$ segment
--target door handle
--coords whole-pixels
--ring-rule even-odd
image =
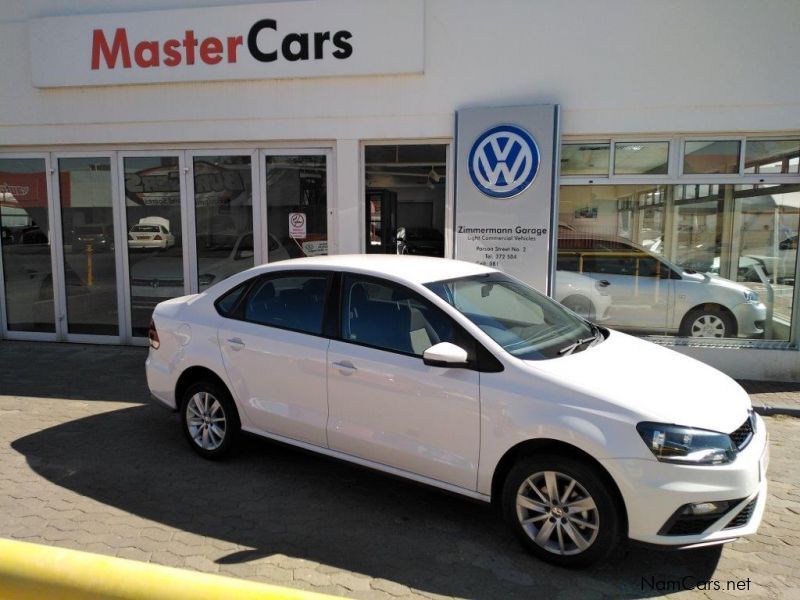
[[[342,374],[349,375],[357,371],[357,369],[354,364],[349,361],[344,360],[346,361],[334,362],[333,366],[337,368]]]
[[[237,337],[238,338],[229,338],[227,341],[233,350],[237,351],[242,349],[246,345],[241,339]]]
[[[598,286],[603,288],[609,286],[610,284],[610,282],[608,280],[604,279],[597,281]]]

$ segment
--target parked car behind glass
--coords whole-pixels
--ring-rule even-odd
[[[580,273],[602,283],[611,300],[606,325],[637,332],[656,333],[696,337],[756,337],[763,334],[766,309],[755,292],[742,285],[715,275],[701,274],[674,264],[625,239],[610,237],[593,237],[577,234],[559,233],[558,270]]]

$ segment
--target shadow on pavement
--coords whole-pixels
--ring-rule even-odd
[[[107,346],[82,344],[5,341],[0,342],[0,393],[9,396],[41,397],[80,400],[95,400],[133,402],[147,402],[149,397],[144,370],[147,349],[142,347]]]
[[[175,528],[253,548],[224,556],[218,563],[246,562],[279,553],[397,582],[425,592],[475,598],[527,598],[563,595],[567,597],[645,597],[663,594],[665,581],[704,581],[712,577],[720,555],[719,547],[671,554],[635,548],[621,551],[613,562],[585,571],[567,571],[542,563],[524,552],[489,506],[260,439],[246,437],[233,457],[225,462],[208,462],[198,457],[186,446],[175,416],[150,404],[105,413],[59,425],[16,440],[12,445],[37,473],[54,483],[108,505]]]

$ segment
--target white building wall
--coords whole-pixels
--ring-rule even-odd
[[[794,0],[671,0],[667,2],[626,0],[425,0],[425,74],[415,75],[211,82],[42,89],[32,86],[28,29],[29,19],[48,16],[115,13],[244,4],[238,0],[2,0],[0,10],[0,151],[78,149],[97,144],[112,148],[185,148],[195,144],[250,148],[287,142],[333,147],[333,191],[330,220],[336,252],[358,252],[362,225],[361,143],[366,140],[453,139],[455,110],[475,106],[558,103],[562,110],[562,136],[701,133],[732,134],[755,132],[795,136],[800,130],[800,3]],[[798,352],[675,347],[737,376],[797,379]],[[392,39],[392,22],[375,23]],[[263,5],[264,17],[271,17],[269,2],[250,2]],[[394,52],[403,50],[403,40],[395,39]]]
[[[220,0],[120,0],[112,3],[93,0],[5,0],[0,6],[0,46],[2,81],[0,88],[0,145],[218,141],[452,137],[455,110],[465,106],[556,103],[563,107],[563,134],[726,131],[800,131],[800,82],[796,58],[800,53],[800,5],[794,0],[676,0],[660,2],[572,0],[498,1],[426,0],[425,23],[425,74],[417,75],[141,85],[39,90],[31,85],[27,19],[44,16],[137,11],[243,3]],[[375,23],[391,37],[392,23]],[[263,3],[265,16],[269,16],[269,3]]]

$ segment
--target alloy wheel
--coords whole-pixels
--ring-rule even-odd
[[[599,514],[595,501],[583,486],[573,478],[557,471],[540,471],[525,479],[517,491],[516,502],[516,511],[519,522],[525,532],[536,545],[553,554],[565,556],[580,554],[588,549],[596,540],[599,530]]]
[[[191,396],[186,406],[186,422],[190,436],[194,443],[204,450],[212,451],[218,449],[224,442],[227,430],[227,421],[223,406],[213,395],[207,392],[199,392]]]

